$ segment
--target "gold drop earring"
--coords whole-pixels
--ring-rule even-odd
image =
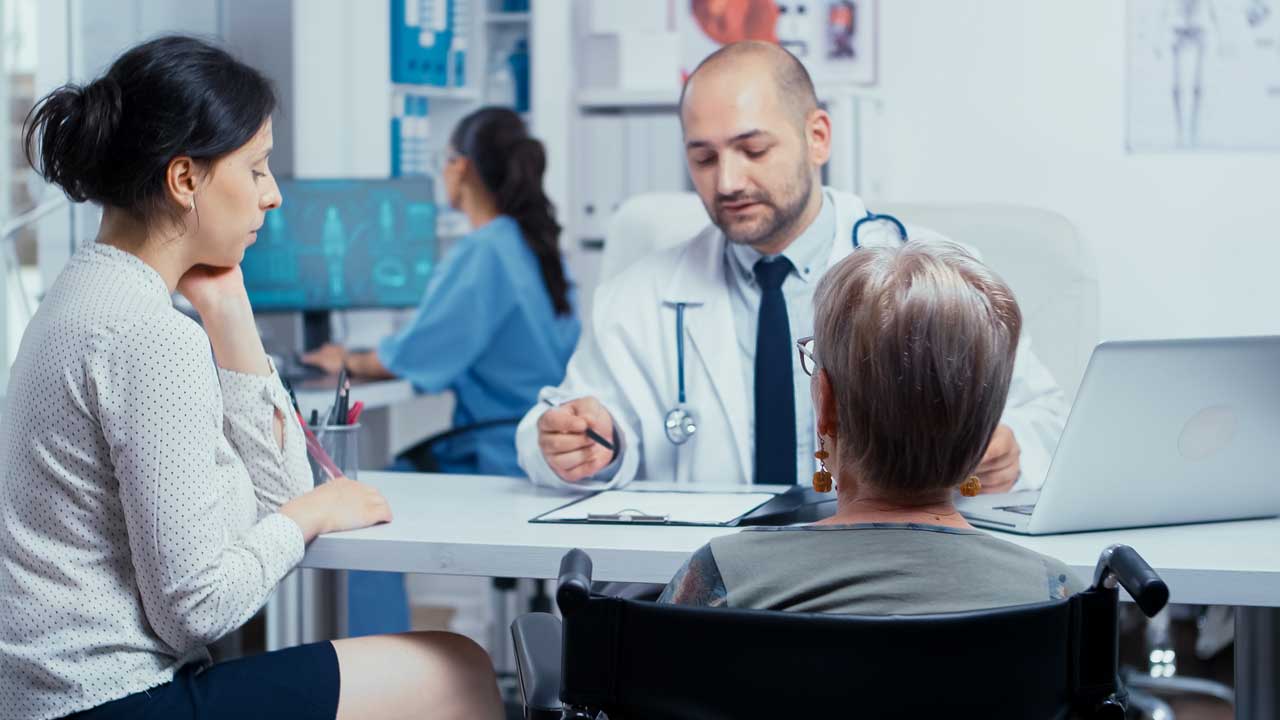
[[[820,434],[819,439],[820,446],[819,450],[814,453],[814,457],[820,462],[820,469],[813,474],[813,483],[814,489],[818,492],[826,493],[832,491],[833,479],[831,472],[826,467],[825,460],[829,457],[829,453],[825,449],[825,440]]]
[[[959,485],[959,490],[962,496],[967,497],[974,497],[980,494],[982,486],[978,475],[971,475]]]

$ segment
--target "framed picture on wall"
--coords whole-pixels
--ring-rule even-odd
[[[1280,0],[1127,0],[1126,95],[1126,143],[1129,153],[1166,152],[1280,150]]]
[[[760,40],[779,44],[802,61],[819,87],[876,85],[878,78],[878,0],[679,0],[684,6],[677,14],[677,26],[680,36],[682,73],[686,76],[707,56],[724,45],[745,40]]]

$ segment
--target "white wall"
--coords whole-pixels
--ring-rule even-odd
[[[293,0],[293,117],[288,119],[294,127],[294,172],[297,177],[323,178],[336,177],[386,178],[390,173],[390,119],[391,87],[388,65],[390,54],[390,4],[386,2],[353,2],[349,0]]]
[[[1032,204],[1060,212],[1073,220],[1093,246],[1099,265],[1102,337],[1113,338],[1280,333],[1280,285],[1274,280],[1280,257],[1280,154],[1125,155],[1125,2],[1121,0],[880,0],[883,117],[864,174],[868,198],[938,202],[1005,201]]]

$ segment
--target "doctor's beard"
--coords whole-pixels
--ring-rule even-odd
[[[794,227],[803,213],[813,190],[814,182],[808,166],[802,163],[791,182],[784,183],[775,194],[762,189],[755,192],[746,192],[716,196],[714,222],[730,242],[754,247],[773,244],[786,234],[797,235],[804,229]],[[733,223],[730,212],[722,207],[724,203],[757,202],[765,211],[762,216],[752,221]]]

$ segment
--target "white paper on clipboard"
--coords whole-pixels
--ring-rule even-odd
[[[540,516],[538,521],[633,521],[643,523],[659,523],[717,525],[725,524],[751,511],[775,497],[774,493],[760,492],[676,492],[614,490],[601,492],[593,496]]]

